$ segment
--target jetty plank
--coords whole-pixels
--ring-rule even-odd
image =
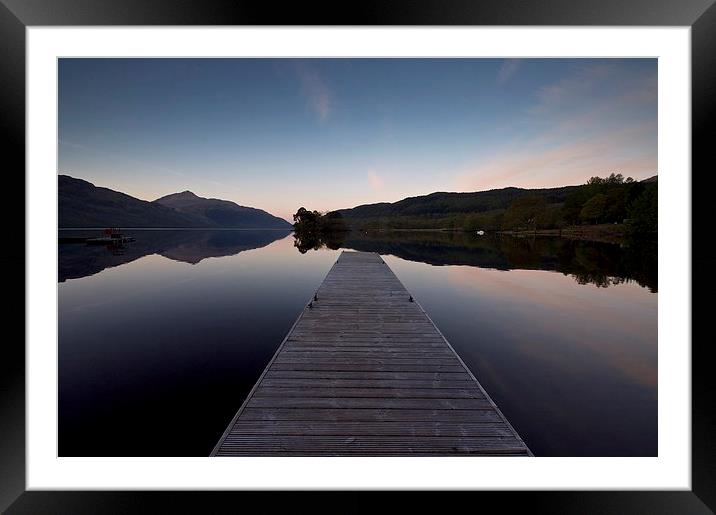
[[[529,456],[531,452],[428,316],[378,254],[343,251],[317,291],[316,296],[303,311],[212,452],[212,456],[390,456],[504,455]]]

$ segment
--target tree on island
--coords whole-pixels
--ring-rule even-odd
[[[295,230],[316,230],[318,221],[322,215],[317,211],[309,211],[304,207],[300,207],[297,212],[293,216]]]
[[[301,206],[293,216],[295,245],[301,253],[305,253],[311,249],[317,250],[324,246],[333,249],[338,249],[342,244],[345,237],[345,233],[349,230],[341,213],[334,211],[323,213],[316,211],[311,211]]]

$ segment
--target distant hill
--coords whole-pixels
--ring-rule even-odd
[[[264,211],[240,206],[232,202],[200,198],[189,192],[168,196],[153,202],[141,200],[126,194],[106,188],[96,186],[89,182],[66,175],[58,175],[58,196],[59,228],[88,227],[146,227],[205,228],[219,227],[230,228],[274,228],[291,229],[291,224]],[[202,212],[197,206],[203,202],[208,207]],[[198,200],[181,202],[190,195]],[[177,196],[176,201],[170,198]],[[171,206],[175,202],[177,207]]]
[[[202,198],[189,191],[185,191],[158,198],[154,203],[173,209],[180,213],[191,216],[209,226],[241,228],[264,228],[289,229],[293,226],[284,220],[259,209],[241,206],[233,202],[224,200]]]
[[[541,189],[527,189],[512,187],[477,192],[463,193],[438,192],[416,197],[410,197],[394,203],[382,203],[361,205],[351,209],[344,209],[338,210],[350,224],[360,220],[367,220],[379,218],[432,218],[447,217],[467,213],[482,213],[507,209],[515,199],[526,196],[542,196],[548,204],[558,204],[563,202],[570,193],[577,190],[580,186],[564,186],[564,187]]]
[[[639,182],[646,183],[657,183],[658,181],[658,175],[654,175],[654,176],[642,180]]]
[[[206,226],[192,217],[161,205],[135,198],[129,195],[105,188],[94,186],[92,183],[65,175],[58,175],[59,228],[82,227],[109,227],[113,226],[130,227],[197,227]]]

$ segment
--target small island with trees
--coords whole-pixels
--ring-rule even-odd
[[[325,246],[331,249],[339,249],[344,239],[345,233],[349,231],[349,228],[340,212],[334,211],[323,213],[316,211],[311,211],[301,206],[293,216],[294,224],[294,229],[295,245],[302,254],[312,249],[317,250],[322,247]]]

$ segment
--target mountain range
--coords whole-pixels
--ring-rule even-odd
[[[153,201],[146,201],[66,175],[58,175],[58,194],[59,228],[68,228],[115,227],[211,228],[270,229],[292,229],[292,225],[285,220],[260,209],[242,206],[230,201],[200,197],[189,191],[168,195]]]
[[[361,205],[351,208],[338,210],[350,225],[377,219],[406,220],[419,220],[425,226],[427,220],[435,220],[467,214],[482,213],[492,213],[504,211],[517,199],[523,197],[542,197],[547,205],[561,205],[569,196],[584,186],[562,186],[550,188],[530,189],[511,187],[473,192],[437,192],[422,196],[410,197],[391,203],[387,202]],[[657,182],[658,177],[656,175],[638,182],[648,184]]]
[[[564,186],[563,187],[536,189],[527,189],[512,187],[474,192],[437,192],[426,195],[414,197],[409,197],[393,203],[381,203],[361,205],[350,209],[342,209],[338,211],[347,219],[382,217],[411,216],[441,216],[459,213],[477,213],[507,208],[514,199],[526,196],[542,196],[548,204],[563,202],[568,194],[578,189],[580,186]]]
[[[189,191],[171,194],[152,201],[146,201],[66,175],[59,175],[59,228],[121,227],[206,228],[276,229],[293,229],[293,225],[283,219],[259,209],[242,206],[230,201],[200,197]],[[467,193],[447,192],[437,192],[426,195],[406,198],[397,202],[360,205],[353,208],[337,210],[351,226],[376,219],[409,220],[418,220],[417,225],[428,227],[430,221],[437,222],[448,217],[473,213],[493,213],[505,211],[515,199],[527,196],[538,196],[543,198],[548,205],[561,205],[570,194],[578,190],[581,186],[564,186],[555,188],[529,189],[512,187]],[[657,183],[658,177],[654,176],[639,182],[646,183]]]

